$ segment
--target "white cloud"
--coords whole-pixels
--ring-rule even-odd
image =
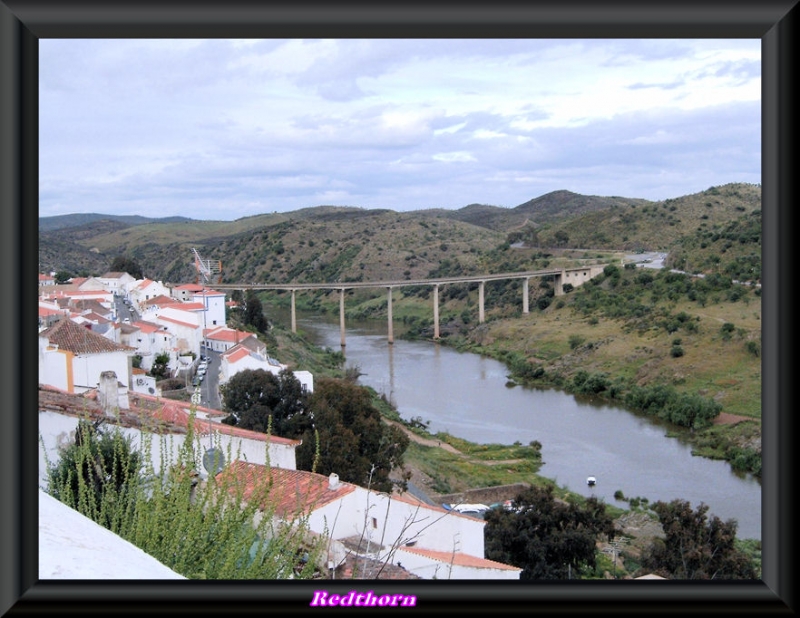
[[[182,214],[201,219],[233,218],[256,213],[258,208],[287,211],[324,202],[402,210],[432,207],[458,208],[476,202],[514,206],[557,188],[663,200],[729,181],[760,182],[760,41],[756,40],[281,40],[98,40],[42,39],[40,47],[40,215],[95,211],[158,216]]]

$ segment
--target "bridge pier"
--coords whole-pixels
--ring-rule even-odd
[[[527,279],[523,279],[523,314],[529,314],[529,279],[525,278]]]
[[[483,323],[485,321],[484,304],[484,293],[485,281],[479,281],[479,323]]]
[[[393,328],[392,305],[392,287],[388,287],[387,305],[388,321],[388,343],[393,345]]]
[[[344,302],[345,288],[340,288],[340,325],[341,343],[341,347],[346,347],[345,334],[345,317]]]
[[[434,339],[437,340],[440,338],[439,327],[439,314],[438,297],[439,285],[434,283],[433,288],[433,296],[434,326]]]
[[[556,274],[554,280],[555,292],[555,296],[559,296],[564,295],[563,285],[565,281],[566,277],[566,270],[563,268],[560,274]]]
[[[297,332],[296,327],[296,290],[292,288],[291,293],[291,330],[294,334]]]

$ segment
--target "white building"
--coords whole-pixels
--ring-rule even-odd
[[[248,338],[245,342],[235,345],[222,354],[220,360],[220,371],[219,378],[220,384],[225,384],[238,373],[245,370],[256,370],[261,369],[277,376],[282,370],[287,369],[287,365],[281,363],[267,354],[265,345],[257,340],[253,343],[252,338]],[[303,389],[309,392],[313,392],[313,374],[308,371],[293,371],[293,375],[297,378]]]
[[[400,563],[407,570],[424,579],[518,579],[522,569],[484,559],[484,520],[423,503],[411,496],[379,493],[349,483],[341,482],[334,473],[327,477],[312,472],[271,468],[244,461],[234,461],[220,475],[235,475],[245,486],[245,498],[251,497],[262,483],[270,484],[267,499],[276,509],[276,516],[284,521],[307,516],[310,531],[326,535],[339,544],[328,557],[335,562],[341,559],[342,547],[355,540],[359,546],[354,551],[362,552],[381,562]]]
[[[170,290],[161,282],[148,279],[143,279],[131,284],[128,290],[128,298],[134,307],[138,310],[145,305],[150,300],[157,297],[162,296],[170,297]]]
[[[205,314],[203,320],[203,328],[210,329],[226,325],[226,298],[225,293],[216,291],[211,289],[203,289],[192,294],[192,302],[201,303],[205,309]]]
[[[39,334],[39,383],[51,385],[71,393],[78,393],[95,388],[100,384],[102,372],[113,371],[122,385],[127,388],[130,384],[131,366],[131,358],[136,351],[132,348],[116,343],[68,319],[63,319]]]
[[[210,349],[216,352],[225,352],[240,344],[244,344],[248,345],[250,349],[258,353],[262,353],[256,346],[263,348],[263,354],[266,350],[266,346],[258,340],[256,335],[250,332],[228,328],[225,326],[219,326],[206,329],[204,336],[205,345]]]
[[[40,386],[39,397],[39,486],[47,486],[47,462],[55,463],[59,456],[59,449],[73,441],[79,420],[88,416],[92,419],[105,418],[110,422],[118,425],[123,434],[130,439],[133,447],[149,453],[154,471],[162,470],[162,453],[171,459],[163,464],[168,467],[177,461],[176,457],[186,438],[192,413],[186,403],[138,393],[130,395],[130,408],[109,415],[104,409],[94,391],[79,396]],[[205,418],[219,412],[198,408],[192,425],[195,437],[203,451],[208,448],[220,449],[228,462],[240,458],[260,464],[285,469],[296,469],[296,449],[300,441],[243,429]],[[207,478],[207,473],[198,460],[198,473]],[[157,427],[160,433],[152,433]],[[142,448],[149,443],[149,448]]]
[[[206,288],[202,285],[198,284],[183,284],[178,286],[174,286],[171,291],[171,296],[175,299],[182,302],[188,302],[192,300],[195,293],[201,292]]]
[[[129,325],[124,323],[120,328],[121,332],[121,343],[135,348],[136,354],[142,357],[141,367],[148,372],[152,367],[155,359],[159,354],[167,353],[170,357],[170,367],[174,368],[177,351],[177,336],[171,332],[168,326],[143,320],[139,320]]]
[[[483,520],[423,503],[409,495],[383,494],[340,481],[335,474],[328,476],[296,470],[294,453],[299,442],[226,425],[204,418],[216,412],[199,408],[193,422],[196,442],[205,456],[209,454],[205,447],[219,450],[225,457],[220,475],[233,475],[244,482],[246,500],[260,484],[267,484],[270,504],[274,506],[276,516],[284,521],[295,521],[298,515],[307,516],[310,531],[329,537],[328,557],[337,568],[353,552],[399,566],[424,579],[500,579],[519,580],[520,568],[484,559]],[[99,402],[99,397],[77,396],[39,387],[39,484],[46,488],[47,464],[57,461],[60,446],[72,443],[80,418],[105,418],[120,425],[120,430],[129,438],[134,448],[147,444],[153,468],[158,471],[174,464],[192,415],[185,403],[140,395],[133,395],[131,410],[110,418]],[[198,461],[198,470],[205,479],[209,474],[203,461]],[[148,428],[158,428],[158,433],[151,433]],[[211,475],[217,470],[210,464]]]
[[[196,357],[200,355],[202,331],[202,317],[198,311],[187,311],[177,306],[168,306],[166,307],[157,307],[145,313],[143,317],[145,320],[165,327],[175,335],[175,346],[180,354],[194,353]]]
[[[131,275],[126,272],[108,272],[96,278],[103,286],[106,290],[114,294],[123,296],[127,295],[129,287],[136,282],[136,279]]]

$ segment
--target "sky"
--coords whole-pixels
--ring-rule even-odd
[[[580,194],[666,200],[732,182],[761,183],[761,39],[318,39],[314,40],[44,39],[39,41],[40,217],[77,213],[95,213],[220,220],[327,205],[406,211],[434,208],[457,209],[476,203],[512,208],[556,189]]]

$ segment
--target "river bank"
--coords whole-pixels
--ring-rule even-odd
[[[489,505],[513,499],[531,483],[517,482],[487,487],[474,487],[450,494],[438,493],[435,488],[436,482],[424,460],[412,456],[407,458],[404,465],[410,493],[430,504],[477,503]],[[607,509],[612,515],[619,538],[623,538],[623,548],[618,556],[619,578],[631,578],[625,566],[627,562],[635,567],[643,552],[655,539],[665,536],[661,525],[654,513],[643,510],[624,510],[607,504]],[[435,449],[463,459],[474,466],[506,466],[519,464],[522,459],[484,460],[462,452],[449,443],[431,436],[426,437],[397,421],[384,417],[384,422],[401,428],[413,443],[429,449]],[[599,540],[598,551],[613,557],[617,550],[606,540]],[[581,500],[581,496],[560,489],[561,498],[570,497]],[[394,477],[398,481],[401,476],[400,471],[396,471]]]

